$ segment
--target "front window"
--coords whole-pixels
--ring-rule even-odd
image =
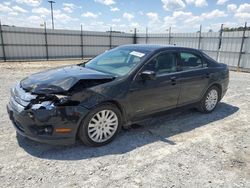
[[[106,52],[98,56],[87,63],[86,62],[85,67],[99,71],[113,74],[118,76],[122,76],[127,74],[128,73],[137,65],[141,62],[143,58],[145,58],[147,52],[145,51],[132,50],[128,49],[121,49],[117,48],[119,49],[114,49]]]
[[[176,58],[176,54],[171,52],[167,52],[159,55],[152,60],[147,64],[145,65],[144,69],[154,71],[158,75],[169,73],[176,72],[177,69],[176,64],[177,60]]]

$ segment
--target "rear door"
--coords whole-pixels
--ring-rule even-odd
[[[180,67],[180,78],[181,86],[180,97],[178,102],[178,106],[179,106],[199,101],[205,89],[208,86],[209,80],[210,75],[208,74],[208,70],[207,66],[203,60],[202,56],[197,52],[189,50],[180,50],[179,53],[178,63]]]

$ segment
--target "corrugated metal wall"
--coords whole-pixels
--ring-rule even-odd
[[[137,43],[160,44],[174,44],[179,46],[195,48],[198,49],[199,47],[199,40],[200,42],[200,49],[219,62],[224,63],[232,67],[237,68],[239,59],[241,44],[243,37],[243,31],[238,31],[234,32],[222,32],[221,44],[219,49],[220,37],[220,32],[213,32],[201,33],[201,37],[199,33],[172,33],[169,38],[169,34],[140,34],[136,36],[138,36]],[[246,69],[250,70],[250,31],[246,31],[240,61],[239,68]]]
[[[250,31],[247,31],[246,33],[246,37],[244,41],[243,50],[244,53],[242,54],[241,63],[240,61],[240,66],[243,67],[250,68]]]
[[[4,44],[6,59],[26,59],[28,56],[28,59],[39,58],[41,59],[46,57],[45,50],[44,30],[40,29],[23,28],[15,27],[6,27],[2,26],[2,28]]]
[[[134,43],[135,34],[131,33],[123,33],[87,31],[59,30],[15,27],[2,26],[3,43],[0,36],[0,59],[4,60],[3,47],[5,50],[5,54],[6,60],[21,60],[44,59],[69,58],[74,58],[93,57],[111,48],[124,44],[130,44]],[[197,33],[180,33],[162,34],[136,34],[136,43],[143,44],[174,44],[186,47],[199,48],[218,61],[237,68],[239,59],[241,45],[243,37],[243,32],[239,31],[240,32],[223,32],[221,38],[219,32]],[[239,67],[250,69],[250,31],[246,31],[244,40],[243,49],[241,55]]]
[[[217,59],[218,50],[220,38],[219,37],[219,32],[209,32],[207,33],[202,33],[201,37],[202,37],[201,39],[201,43],[200,48],[205,52],[211,57],[215,59]]]
[[[2,39],[0,35],[0,60],[3,60],[3,50],[2,45],[3,47],[2,43]]]

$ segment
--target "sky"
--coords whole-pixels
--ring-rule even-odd
[[[54,0],[54,17],[55,29],[70,29],[79,30],[82,24],[83,30],[102,31],[108,31],[112,26],[112,30],[127,32],[132,32],[135,27],[137,31],[143,33],[148,26],[148,32],[155,33],[163,33],[168,32],[169,26],[173,32],[194,32],[198,31],[201,23],[203,32],[211,30],[218,31],[222,23],[227,27],[234,27],[243,26],[244,22],[248,21],[250,26],[250,0],[162,0]],[[47,0],[9,0],[11,1],[0,0],[0,17],[1,23],[5,25],[42,28],[45,21],[47,24],[47,28],[51,28],[51,18],[50,5]]]

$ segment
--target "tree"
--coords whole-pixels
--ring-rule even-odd
[[[244,27],[240,26],[241,27],[233,28],[225,27],[223,28],[223,32],[227,32],[238,31],[244,31]],[[246,27],[246,31],[249,31],[250,29],[250,27]]]

